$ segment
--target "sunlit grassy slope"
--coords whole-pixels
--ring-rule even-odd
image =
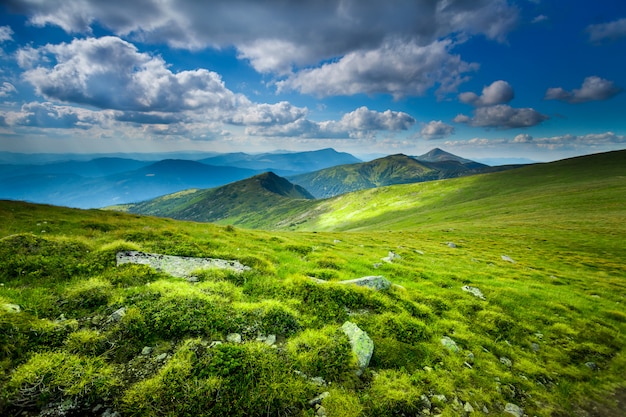
[[[21,313],[0,309],[0,414],[13,415],[26,410],[34,416],[51,404],[88,413],[99,404],[125,415],[313,416],[316,410],[307,402],[325,390],[331,394],[321,402],[329,416],[427,415],[460,416],[471,406],[473,415],[505,415],[507,404],[516,404],[529,416],[620,416],[612,393],[624,394],[626,367],[626,227],[626,152],[618,152],[524,168],[516,171],[423,184],[396,186],[341,196],[306,207],[306,217],[294,212],[283,227],[311,229],[307,231],[266,231],[99,211],[83,211],[14,202],[0,202],[0,305],[20,305]],[[199,282],[192,283],[138,266],[115,266],[115,252],[126,249],[176,255],[234,258],[253,268],[241,276],[217,271],[198,272]],[[356,378],[347,340],[338,329],[348,319],[370,334],[376,349],[364,375]],[[381,292],[331,283],[368,275],[381,275],[400,286]],[[243,335],[244,343],[207,347],[234,331]],[[277,349],[254,341],[258,335],[277,334],[279,341]],[[293,371],[322,377],[332,385],[321,387]],[[460,351],[450,351],[439,342],[444,335],[456,341]],[[460,289],[466,284],[481,289],[484,301]],[[121,306],[128,312],[118,323],[106,319]],[[381,260],[390,250],[400,256],[389,263]],[[328,284],[315,284],[307,276],[332,281]],[[144,346],[154,347],[153,353],[142,355]],[[278,219],[267,219],[274,228]]]

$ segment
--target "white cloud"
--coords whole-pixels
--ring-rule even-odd
[[[616,39],[626,37],[626,18],[622,18],[620,19],[606,23],[590,25],[586,29],[589,34],[589,40],[592,42],[598,42],[609,39]]]
[[[438,139],[442,139],[451,135],[454,133],[455,129],[454,127],[443,122],[441,120],[437,121],[432,121],[426,124],[424,124],[420,132],[420,135],[427,140]]]
[[[462,114],[456,116],[454,121],[458,123],[465,123],[471,126],[480,127],[488,127],[505,129],[514,128],[522,128],[535,126],[548,119],[548,117],[531,108],[514,108],[508,105],[502,104],[486,107],[480,107],[475,109],[473,119],[467,116]]]
[[[239,125],[252,125],[265,126],[277,124],[289,124],[306,116],[308,112],[307,108],[302,108],[294,106],[287,102],[283,101],[275,104],[259,104],[247,103],[247,105],[242,105],[240,109],[231,117],[225,120],[228,123]]]
[[[0,43],[7,41],[13,40],[12,36],[14,32],[13,31],[10,26],[0,26]]]
[[[580,89],[575,89],[572,91],[567,91],[560,87],[547,89],[544,100],[558,100],[570,103],[582,103],[592,101],[606,100],[616,95],[622,91],[619,87],[615,86],[614,82],[595,76],[586,77]]]
[[[459,94],[459,100],[464,103],[473,105],[477,107],[488,106],[499,104],[505,104],[511,101],[514,97],[514,90],[508,82],[501,80],[497,80],[490,85],[484,87],[480,96],[472,92],[467,92]]]
[[[335,61],[326,63],[319,67],[302,70],[277,83],[279,90],[296,90],[303,93],[325,96],[386,93],[398,98],[410,95],[423,95],[429,89],[438,85],[440,93],[454,91],[461,82],[465,81],[465,73],[477,69],[477,65],[464,62],[459,55],[449,54],[453,43],[449,40],[440,40],[425,46],[420,46],[413,42],[387,41],[377,49],[353,51]]]
[[[17,89],[14,86],[14,85],[8,82],[2,82],[2,85],[0,85],[0,98],[9,96],[9,95],[17,93]]]
[[[531,23],[538,23],[549,20],[547,19],[549,18],[545,15],[539,15],[534,18],[533,19]]]
[[[66,0],[60,3],[35,0],[13,0],[12,5],[18,11],[27,15],[33,25],[56,25],[71,33],[91,33],[93,27],[98,25],[130,40],[139,39],[143,42],[166,43],[175,48],[191,49],[235,47],[241,59],[247,59],[257,71],[285,76],[296,73],[285,81],[284,87],[320,95],[370,93],[388,93],[398,97],[413,94],[419,95],[436,84],[441,85],[440,93],[452,92],[464,79],[462,75],[475,67],[448,53],[450,38],[465,39],[469,36],[481,34],[489,39],[502,42],[518,21],[519,9],[507,0],[448,1],[444,0],[397,1],[305,0],[298,1],[214,0],[209,3],[192,0],[145,0],[138,2],[123,0]],[[324,89],[321,77],[331,75],[331,85]],[[339,71],[348,70],[348,74],[341,77]],[[346,88],[341,87],[341,80],[347,80]],[[407,84],[409,88],[405,91],[399,86]],[[362,74],[357,65],[364,65]]]
[[[372,111],[365,107],[361,107],[351,112],[346,114],[338,121],[328,121],[316,122],[305,119],[300,119],[288,124],[250,128],[246,129],[246,133],[257,136],[293,137],[310,138],[356,138],[373,137],[378,131],[396,131],[407,130],[415,123],[415,119],[406,113],[387,110],[383,112]]]
[[[515,136],[513,142],[516,143],[529,143],[533,141],[533,137],[531,135],[527,134],[520,134]]]
[[[111,119],[113,115],[111,112],[101,112],[69,106],[60,106],[47,102],[32,102],[22,105],[20,111],[14,112],[4,112],[2,115],[7,126],[22,126],[52,128],[61,128],[65,129],[74,128],[86,129],[96,124],[100,125]]]

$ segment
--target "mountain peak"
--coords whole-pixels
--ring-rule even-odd
[[[300,186],[294,184],[284,178],[277,175],[270,171],[253,177],[249,180],[255,181],[264,189],[275,194],[286,197],[305,199],[312,199],[314,198],[307,190]]]
[[[439,148],[435,148],[430,151],[420,156],[413,157],[419,161],[430,162],[455,161],[463,163],[469,163],[474,161],[466,159],[450,153]]]

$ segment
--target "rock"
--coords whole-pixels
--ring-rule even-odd
[[[226,340],[231,343],[242,343],[242,338],[241,334],[237,333],[232,333],[227,335]]]
[[[197,283],[199,280],[200,279],[196,276],[191,276],[186,278],[187,282],[193,283]]]
[[[510,403],[507,403],[505,407],[504,412],[512,415],[516,417],[523,417],[524,414],[522,409],[518,406],[514,404]]]
[[[315,377],[309,378],[309,381],[315,385],[320,386],[327,386],[327,382],[321,377],[317,376],[319,377]]]
[[[158,361],[162,361],[166,359],[167,357],[167,353],[162,353],[156,357],[157,362]]]
[[[431,402],[425,394],[422,394],[420,397],[420,406],[421,408],[430,410],[430,409],[432,406]]]
[[[224,343],[221,341],[213,341],[209,344],[209,348],[212,348],[222,344]]]
[[[383,265],[380,263],[374,263],[373,266],[376,270],[377,269],[381,266]]]
[[[116,411],[110,410],[112,409],[107,408],[101,417],[121,417],[120,413]]]
[[[309,406],[313,407],[322,403],[322,401],[330,395],[331,394],[327,391],[325,391],[308,402]]]
[[[267,336],[264,342],[265,343],[270,346],[274,345],[276,342],[276,335],[271,334]]]
[[[512,365],[512,361],[509,359],[505,357],[500,357],[499,359],[502,364],[510,368]]]
[[[597,371],[598,369],[598,367],[596,363],[594,362],[586,362],[585,365],[586,366],[593,371]]]
[[[534,352],[538,352],[540,349],[540,348],[539,344],[538,344],[534,342],[532,342],[531,345],[532,349]]]
[[[420,250],[415,250],[415,253],[417,253],[421,255],[422,255],[426,254],[422,251]]]
[[[333,243],[334,242],[336,244],[341,243],[341,240],[337,239],[334,239]]]
[[[472,352],[470,352],[466,355],[467,361],[470,364],[474,364],[475,356]]]
[[[465,402],[464,406],[463,408],[466,413],[472,413],[474,412],[474,408],[472,406],[469,402]]]
[[[401,259],[401,256],[392,251],[389,251],[387,257],[381,258],[382,261],[390,263],[397,259]]]
[[[451,337],[445,336],[441,338],[441,344],[449,350],[457,354],[460,350],[455,341],[450,338]]]
[[[360,376],[368,365],[374,350],[374,343],[367,333],[362,330],[355,324],[347,320],[341,327],[342,331],[346,334],[350,342],[353,351],[357,358],[359,367],[356,375]]]
[[[515,262],[513,259],[506,255],[501,255],[501,259],[504,261],[512,263],[516,263]]]
[[[148,355],[153,351],[153,347],[146,346],[142,349],[141,354],[144,355]]]
[[[326,410],[322,405],[318,405],[317,407],[316,405],[316,416],[319,417],[327,417]]]
[[[21,307],[18,305],[17,304],[5,303],[6,304],[2,304],[2,309],[10,313],[20,313],[21,311]]]
[[[447,399],[445,395],[439,394],[437,395],[433,395],[431,398],[432,401],[437,405],[442,405],[446,403],[447,403]]]
[[[385,290],[389,289],[392,285],[390,281],[385,278],[381,276],[367,276],[361,278],[338,282],[341,284],[349,285],[351,284],[359,286],[365,287],[376,290]]]
[[[140,252],[138,251],[123,251],[116,254],[116,266],[128,263],[147,265],[158,271],[162,271],[175,277],[186,278],[192,277],[192,272],[201,269],[217,268],[230,270],[239,273],[252,269],[236,261],[211,258],[200,258],[176,256]]]
[[[124,307],[122,307],[112,313],[109,317],[109,321],[116,322],[120,321],[126,314],[126,308]]]
[[[451,242],[447,242],[447,246],[450,248],[457,248],[457,245],[455,243]]]
[[[486,300],[486,299],[479,288],[465,285],[461,289],[466,292],[468,292],[475,296],[476,297],[481,299],[482,300]]]
[[[489,409],[485,406],[484,407],[483,405],[482,410],[484,414],[489,414]]]

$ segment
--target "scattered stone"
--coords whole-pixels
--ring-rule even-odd
[[[433,370],[434,369],[428,366],[424,366],[423,369],[424,371],[428,372],[432,372]]]
[[[447,403],[447,399],[445,395],[441,394],[437,394],[439,395],[433,395],[431,398],[431,400],[435,401],[439,405]]]
[[[92,409],[92,413],[94,413],[94,414],[101,410],[103,407],[103,405],[102,404],[98,404]]]
[[[460,350],[455,341],[450,338],[451,337],[445,336],[441,338],[441,344],[449,350],[457,354]]]
[[[317,407],[316,405],[316,416],[319,417],[327,417],[326,410],[322,405],[318,405]]]
[[[509,359],[505,357],[500,357],[499,359],[502,364],[510,368],[512,365],[512,361]]]
[[[505,407],[504,412],[512,415],[516,417],[523,417],[524,414],[522,409],[518,406],[512,403],[507,403]]]
[[[236,261],[210,258],[200,258],[176,256],[147,253],[136,251],[124,251],[116,253],[116,266],[128,263],[148,265],[158,271],[162,271],[176,277],[185,278],[192,277],[191,273],[199,269],[207,269],[211,268],[226,269],[239,273],[252,269]]]
[[[191,276],[186,278],[187,282],[193,283],[197,283],[199,280],[200,279],[196,276]]]
[[[376,270],[377,269],[381,266],[383,265],[380,263],[374,263],[373,266]]]
[[[334,239],[333,243],[334,242],[336,244],[341,243],[341,240],[337,239]]]
[[[469,402],[465,402],[464,406],[463,408],[466,413],[472,413],[474,412],[474,408],[472,406]]]
[[[158,361],[162,361],[166,359],[167,357],[167,353],[162,353],[156,357],[157,362]]]
[[[232,333],[227,335],[226,340],[231,343],[242,343],[242,338],[241,334],[237,333]]]
[[[478,298],[482,300],[486,300],[486,299],[483,294],[479,288],[465,285],[462,288],[463,291],[471,293],[473,295]]]
[[[538,343],[532,342],[531,345],[532,349],[534,352],[538,352],[540,349],[540,347]]]
[[[501,255],[501,259],[504,261],[512,263],[515,263],[515,261],[510,257],[506,255]]]
[[[223,344],[223,342],[221,341],[213,341],[209,344],[209,348],[213,348],[219,345]]]
[[[367,276],[361,278],[350,280],[343,281],[339,281],[340,284],[344,284],[348,285],[352,284],[355,285],[369,288],[375,290],[387,290],[392,286],[391,282],[382,276]]]
[[[277,339],[276,340],[276,335],[271,334],[266,337],[265,342],[267,345],[271,346],[275,344]]]
[[[381,258],[381,260],[385,262],[392,263],[394,260],[401,259],[401,256],[392,251],[389,251],[387,257]]]
[[[593,371],[597,371],[598,369],[598,367],[596,363],[594,362],[586,362],[585,365],[586,366]]]
[[[146,346],[142,349],[141,354],[144,355],[148,355],[153,351],[153,347]]]
[[[430,409],[432,406],[431,402],[425,394],[422,394],[420,397],[420,406],[424,409],[430,410]]]
[[[114,411],[109,408],[107,408],[101,417],[121,417],[120,413],[116,411]]]
[[[21,307],[18,305],[17,304],[5,303],[6,304],[2,304],[2,309],[10,313],[17,313],[21,312]]]
[[[473,369],[472,365],[470,364],[466,361],[465,363],[464,361],[464,364],[467,368],[472,369]]]
[[[484,407],[483,405],[482,410],[484,414],[489,414],[489,409],[485,406]]]
[[[539,339],[542,339],[543,338],[543,334],[538,332],[538,333],[533,334]]]
[[[109,317],[109,321],[116,322],[120,321],[126,314],[126,308],[124,307],[122,307],[112,313]]]
[[[421,255],[424,255],[425,253],[423,251],[419,250],[415,250],[415,252]]]
[[[466,355],[467,361],[469,364],[473,364],[475,359],[474,353],[470,352]]]
[[[321,404],[323,400],[329,396],[331,394],[327,391],[325,391],[308,402],[310,407]]]
[[[359,368],[356,373],[359,377],[368,365],[374,350],[374,343],[367,333],[362,330],[355,324],[347,320],[341,327],[342,331],[346,334],[350,342],[353,351],[357,357]]]
[[[450,248],[457,248],[457,245],[455,243],[451,242],[447,242],[447,246]]]

